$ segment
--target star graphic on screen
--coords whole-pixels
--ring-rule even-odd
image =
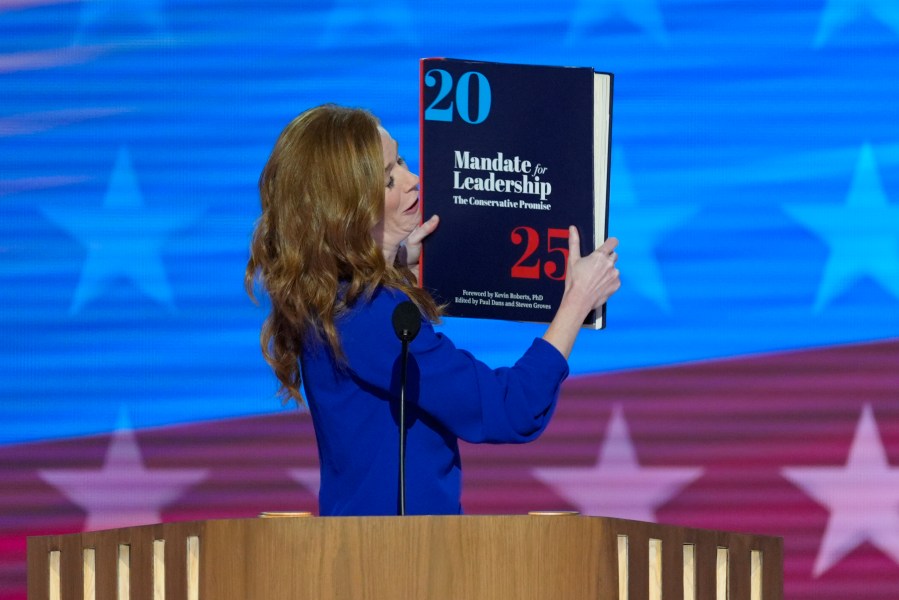
[[[103,37],[102,41],[118,38],[130,41],[139,40],[144,42],[148,38],[158,40],[166,40],[170,37],[161,0],[82,0],[73,45],[81,45],[96,37]]]
[[[615,405],[596,463],[590,467],[565,467],[537,468],[532,471],[536,478],[552,488],[584,515],[615,517],[650,522],[655,522],[655,510],[676,495],[681,489],[701,476],[704,469],[691,467],[644,467],[639,464],[621,407]]]
[[[579,0],[570,21],[566,42],[571,45],[587,35],[588,31],[600,24],[614,17],[620,17],[634,24],[651,36],[657,43],[664,46],[668,44],[668,37],[657,0]]]
[[[64,206],[46,206],[41,208],[46,217],[81,243],[88,251],[70,309],[70,314],[77,314],[89,302],[101,296],[110,284],[120,278],[129,280],[146,295],[170,309],[174,309],[173,296],[161,255],[166,240],[171,232],[185,227],[195,219],[196,215],[184,209],[160,209],[146,207],[137,183],[129,151],[123,147],[118,154],[102,206],[94,208]]]
[[[297,468],[289,470],[290,477],[301,484],[304,487],[313,495],[318,496],[320,485],[320,469],[316,467],[317,468]]]
[[[416,42],[416,29],[414,25],[410,8],[401,0],[395,0],[389,3],[363,2],[356,0],[336,0],[324,23],[319,41],[320,45],[326,47],[339,46],[341,47],[380,44],[387,38],[392,42],[410,45]]]
[[[698,207],[688,204],[666,204],[650,207],[638,206],[624,152],[617,147],[613,150],[610,200],[611,210],[615,216],[612,234],[623,240],[621,266],[629,273],[628,286],[649,299],[668,313],[671,308],[658,260],[654,253],[654,248],[667,233],[681,225],[696,213]]]
[[[823,11],[814,43],[814,47],[820,47],[824,45],[835,31],[845,26],[853,21],[866,15],[880,21],[899,35],[899,4],[894,0],[827,0]]]
[[[841,205],[820,204],[808,205],[792,204],[784,205],[784,210],[797,221],[823,239],[831,247],[814,305],[815,312],[819,312],[831,301],[865,276],[871,277],[899,300],[899,204],[890,204],[884,192],[872,148],[867,144],[862,147],[845,203]]]
[[[899,467],[890,467],[871,406],[865,405],[856,429],[845,466],[833,467],[786,467],[782,469],[783,476],[828,509],[830,514],[814,567],[814,576],[818,577],[863,543],[869,542],[891,557],[899,565]]]
[[[74,503],[83,508],[87,513],[84,531],[93,531],[121,527],[157,523],[161,521],[161,510],[183,494],[185,490],[206,478],[208,469],[147,469],[143,463],[139,446],[126,416],[121,419],[108,447],[104,462],[100,469],[40,470],[39,475],[45,481],[55,487]]]

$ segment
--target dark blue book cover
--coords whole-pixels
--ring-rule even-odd
[[[612,76],[590,68],[521,65],[433,58],[421,60],[421,193],[425,217],[438,213],[442,223],[426,241],[422,264],[422,285],[447,306],[446,313],[451,316],[542,322],[550,322],[562,297],[568,252],[568,225],[576,225],[581,236],[581,255],[587,255],[607,238]],[[604,328],[606,306],[588,316],[585,326]]]

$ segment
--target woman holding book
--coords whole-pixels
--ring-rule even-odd
[[[321,515],[396,515],[398,502],[397,416],[400,344],[391,325],[395,306],[410,299],[421,312],[421,331],[411,343],[407,383],[406,502],[408,514],[460,514],[461,468],[457,439],[473,442],[520,443],[536,439],[549,423],[563,379],[568,375],[567,359],[587,312],[601,306],[619,287],[614,238],[587,256],[580,257],[578,232],[572,227],[565,290],[557,313],[543,337],[534,340],[514,366],[492,370],[432,328],[441,311],[429,294],[416,284],[422,240],[438,226],[437,216],[421,223],[417,176],[410,172],[392,137],[369,112],[326,104],[300,114],[283,130],[259,179],[262,213],[255,230],[245,277],[250,296],[258,279],[271,299],[271,311],[260,334],[264,355],[280,381],[282,397],[302,402],[301,383],[315,427],[321,467],[320,508]]]

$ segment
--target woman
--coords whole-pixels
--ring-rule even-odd
[[[533,440],[544,430],[553,411],[561,383],[568,374],[567,359],[587,312],[602,305],[619,287],[614,238],[586,257],[580,257],[578,231],[571,227],[568,272],[561,305],[546,333],[535,341],[513,367],[491,370],[431,328],[440,312],[433,299],[416,284],[421,241],[439,225],[436,216],[421,224],[417,176],[409,171],[389,133],[366,111],[326,105],[305,111],[283,130],[260,177],[262,213],[254,234],[245,280],[250,296],[257,278],[271,298],[272,309],[261,331],[263,353],[280,381],[282,396],[302,402],[301,382],[315,427],[321,467],[320,508],[321,515],[396,514],[398,499],[397,415],[399,343],[390,319],[397,304],[410,299],[424,315],[421,331],[411,344],[407,393],[406,510],[408,514],[460,514],[461,468],[457,441],[518,443]]]

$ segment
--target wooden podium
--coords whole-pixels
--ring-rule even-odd
[[[782,600],[782,538],[702,530],[607,518],[567,515],[510,516],[315,517],[240,519],[162,524],[69,535],[33,537],[28,540],[28,600],[246,600],[355,599],[378,600],[613,599]]]

